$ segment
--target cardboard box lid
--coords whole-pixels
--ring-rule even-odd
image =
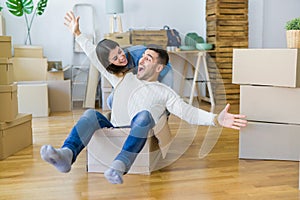
[[[13,92],[17,91],[17,84],[15,83],[8,85],[0,85],[0,93],[9,92]]]
[[[27,114],[19,113],[16,118],[16,119],[10,122],[0,122],[0,130],[4,130],[9,128],[32,120],[32,114]]]
[[[0,57],[0,64],[12,64],[12,63],[11,59],[7,58]]]
[[[37,50],[41,50],[44,48],[42,46],[28,45],[14,45],[14,49],[24,49]]]
[[[299,49],[276,48],[270,49],[271,48],[258,49],[254,48],[252,49],[233,49],[232,77],[232,83],[236,84],[253,85],[260,85],[284,87],[300,87],[300,53]]]
[[[11,42],[11,36],[0,36],[0,42]]]

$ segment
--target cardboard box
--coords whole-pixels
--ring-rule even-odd
[[[233,75],[232,82],[238,84],[264,85],[268,85],[284,87],[300,87],[300,49],[233,49]]]
[[[49,114],[48,93],[48,88],[47,83],[35,82],[18,82],[18,102],[19,112],[22,113],[32,114],[32,117],[47,117]]]
[[[11,58],[13,64],[14,74],[14,81],[43,81],[47,80],[47,59],[45,58],[23,58],[13,57],[15,58]]]
[[[47,76],[47,80],[64,80],[64,71],[62,67],[62,62],[60,61],[48,61]]]
[[[0,121],[3,122],[8,122],[13,121],[16,117],[18,113],[18,108],[17,89],[17,85],[15,82],[14,84],[8,85],[0,85]]]
[[[48,89],[49,101],[50,111],[52,112],[71,111],[72,108],[71,103],[71,81],[69,80],[61,80],[59,81],[47,81]]]
[[[300,100],[300,88],[286,88],[278,87],[258,86],[254,86],[240,85],[240,113],[246,115],[248,120],[261,121],[266,122],[287,123],[296,124],[300,124],[300,116],[299,118],[300,108],[299,104]]]
[[[31,115],[25,114],[19,114],[16,118],[16,119],[11,122],[7,123],[8,122],[0,122],[0,160],[2,160],[15,153],[31,145],[32,143],[32,129],[31,122],[32,118]]]
[[[14,80],[13,79],[13,66],[11,61],[7,58],[0,58],[0,85],[7,85],[12,84]]]
[[[106,171],[109,167],[112,162],[117,155],[121,151],[123,144],[128,136],[130,129],[100,129],[96,131],[89,143],[87,147],[87,172],[97,172],[102,173]],[[131,174],[143,174],[148,175],[154,170],[157,163],[161,157],[161,153],[158,146],[158,140],[153,136],[149,137],[144,147],[136,159],[128,173]]]
[[[120,46],[124,47],[132,45],[130,43],[130,34],[129,32],[125,32],[123,33],[113,33],[105,34],[104,37],[105,39],[109,39],[114,41],[118,43]]]
[[[12,49],[11,40],[11,36],[0,36],[0,57],[9,58],[13,57],[12,56]]]
[[[248,122],[248,126],[240,130],[239,147],[239,158],[252,159],[282,160],[299,161],[300,143],[300,125],[288,124],[267,123],[253,122]]]
[[[47,80],[51,81],[52,80],[64,80],[64,71],[60,70],[61,71],[48,71],[47,74]]]
[[[18,57],[35,58],[43,58],[43,48],[42,46],[24,45],[14,45],[14,57]]]
[[[30,92],[30,93],[34,93],[33,98],[37,96],[39,91],[37,90],[35,93],[35,86],[38,87],[38,85],[47,85],[48,94],[48,98],[49,110],[52,112],[71,111],[72,107],[71,102],[71,81],[69,80],[55,80],[50,81],[32,81],[18,82],[18,84],[23,86],[22,90],[25,86],[30,87],[31,87]],[[21,94],[19,98],[26,97],[28,98],[27,95],[23,95]],[[45,91],[43,91],[41,95],[45,97]],[[45,110],[45,106],[43,106],[43,110]],[[42,103],[46,105],[46,102]],[[32,100],[35,101],[37,100]]]
[[[62,65],[62,61],[48,61],[48,66],[47,71],[59,71],[63,70]]]

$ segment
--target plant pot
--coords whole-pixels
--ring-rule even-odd
[[[286,33],[287,43],[287,47],[290,48],[300,48],[300,30],[287,30]]]

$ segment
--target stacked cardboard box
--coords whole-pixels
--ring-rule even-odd
[[[14,57],[11,59],[14,67],[14,80],[18,82],[18,97],[19,111],[23,113],[30,113],[34,117],[47,117],[51,111],[55,112],[62,111],[71,111],[71,91],[70,80],[64,80],[64,72],[62,68],[62,63],[59,61],[48,61],[43,54],[43,48],[40,46],[34,46],[14,45]]]
[[[235,49],[233,60],[233,83],[240,84],[240,112],[246,115],[249,121],[248,126],[240,131],[239,158],[258,159],[290,160],[299,161],[300,145],[300,119],[298,114],[300,110],[300,106],[299,102],[300,98],[300,49]]]
[[[18,105],[20,113],[27,113],[32,114],[33,117],[45,117],[49,115],[48,94],[48,88],[46,83],[36,82],[35,81],[47,81],[47,71],[48,67],[47,58],[43,57],[43,49],[41,46],[37,46],[25,45],[26,46],[18,45],[14,45],[14,57],[11,59],[14,67],[14,80],[18,82]]]
[[[40,46],[34,46],[28,45],[24,46],[16,45],[14,47],[14,56],[12,59],[13,64],[14,68],[14,80],[18,82],[21,81],[43,81],[47,80],[47,69],[48,67],[47,58],[43,57],[43,48]]]
[[[11,52],[11,37],[7,36],[0,36],[0,160],[4,159],[22,149],[32,144],[31,115],[27,114],[20,114],[18,111],[17,86],[13,79],[13,65],[10,59],[12,55]]]
[[[64,72],[62,68],[62,62],[60,61],[48,61],[47,74],[47,80],[55,80],[59,81],[64,80]]]

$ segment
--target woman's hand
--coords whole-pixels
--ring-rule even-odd
[[[245,127],[247,124],[247,120],[243,119],[246,117],[245,115],[235,114],[228,113],[229,107],[230,109],[230,104],[227,104],[225,108],[219,114],[217,119],[219,124],[224,127],[228,128],[237,129],[235,130],[240,130],[241,127]]]
[[[79,21],[80,17],[75,17],[74,13],[72,11],[68,11],[70,12],[67,12],[64,18],[65,20],[64,25],[66,25],[71,32],[76,36],[79,36],[81,33],[79,27]]]

